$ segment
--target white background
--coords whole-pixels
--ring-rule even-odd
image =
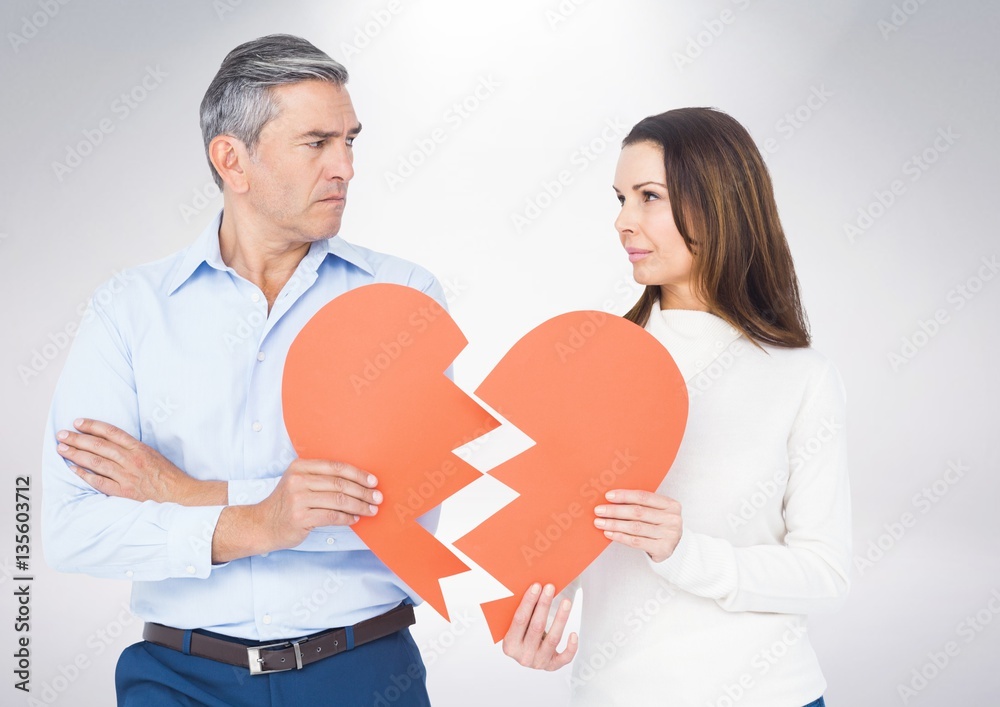
[[[871,707],[904,703],[897,690],[951,640],[959,650],[909,705],[994,704],[999,690],[1000,621],[987,606],[1000,586],[996,356],[999,283],[977,276],[983,260],[997,256],[998,10],[987,0],[894,3],[884,0],[655,2],[651,0],[475,3],[445,0],[353,2],[67,2],[6,2],[0,12],[3,107],[0,230],[0,287],[6,320],[0,356],[4,450],[0,510],[0,703],[26,705],[28,697],[13,689],[13,478],[30,473],[33,489],[32,696],[40,702],[86,707],[112,703],[114,660],[142,628],[126,611],[129,584],[54,573],[43,565],[38,533],[41,443],[44,420],[73,326],[94,288],[121,269],[163,257],[190,243],[222,202],[197,195],[210,184],[197,121],[197,105],[224,55],[242,41],[275,31],[302,35],[349,67],[352,99],[365,129],[355,149],[357,174],[341,234],[349,240],[414,260],[431,269],[449,288],[451,312],[471,342],[456,364],[457,382],[471,391],[512,343],[537,323],[566,310],[592,308],[624,312],[633,301],[628,265],[611,227],[618,207],[610,187],[621,134],[606,142],[601,130],[680,106],[721,107],[742,122],[765,150],[818,348],[835,360],[848,386],[856,555],[876,559],[855,573],[851,598],[839,614],[814,617],[812,631],[834,706]],[[491,645],[469,590],[450,586],[453,614],[472,618],[451,628],[424,606],[414,633],[429,667],[434,705],[566,705],[569,669],[551,675],[523,670]],[[451,111],[485,80],[497,87],[459,122]],[[442,524],[446,536],[473,519],[450,501]],[[573,181],[552,199],[544,188],[564,169]],[[445,137],[427,157],[413,151],[438,128]],[[941,481],[950,461],[969,467],[957,484]],[[913,498],[937,481],[941,497],[924,506]],[[931,337],[917,332],[940,309],[946,318]],[[979,612],[982,631],[959,634],[959,623]],[[103,122],[113,128],[94,146],[81,144]],[[162,76],[150,91],[138,91],[149,66]],[[915,520],[897,539],[888,533],[906,512]],[[57,168],[71,151],[86,152],[68,173]],[[903,355],[904,338],[921,346],[894,366],[889,354]],[[521,229],[513,222],[531,203],[540,207]],[[400,184],[386,175],[419,161]],[[143,98],[127,109],[118,96],[134,91]]]

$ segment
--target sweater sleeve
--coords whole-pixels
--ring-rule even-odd
[[[724,610],[801,614],[836,609],[848,592],[851,545],[851,526],[845,426],[845,394],[840,376],[829,362],[810,382],[788,437],[789,474],[783,501],[785,532],[783,544],[738,547],[727,540],[684,529],[673,555],[660,563],[649,561],[655,572],[686,592],[715,600]]]

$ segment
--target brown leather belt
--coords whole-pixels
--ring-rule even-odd
[[[153,623],[145,623],[143,638],[149,642],[188,654],[248,669],[252,675],[298,669],[310,664],[396,632],[416,623],[412,605],[404,602],[390,611],[348,627],[331,629],[298,639],[252,646],[233,641]]]

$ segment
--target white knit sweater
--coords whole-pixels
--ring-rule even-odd
[[[583,594],[581,645],[573,667],[573,705],[639,707],[647,704],[686,707],[801,707],[818,698],[827,687],[806,632],[806,613],[837,608],[847,593],[851,547],[843,385],[836,370],[822,355],[810,349],[757,348],[721,318],[701,311],[653,309],[647,329],[669,350],[687,382],[690,398],[689,420],[679,453],[659,491],[682,504],[683,535],[671,558],[656,564],[643,552],[613,543],[576,581]]]

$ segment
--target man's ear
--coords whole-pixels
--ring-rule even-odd
[[[221,134],[213,138],[209,145],[208,154],[212,164],[226,185],[235,193],[245,193],[250,187],[243,167],[249,160],[249,154],[241,140],[225,134]]]

